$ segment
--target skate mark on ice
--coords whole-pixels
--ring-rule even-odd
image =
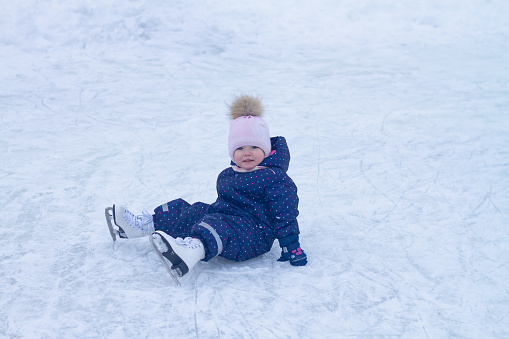
[[[387,195],[382,191],[374,184],[372,182],[365,173],[363,165],[363,160],[360,160],[360,169],[361,173],[364,178],[368,183],[371,186],[379,193],[392,203],[394,206],[395,204],[395,202]]]
[[[196,284],[195,288],[194,307],[194,322],[195,334],[196,338],[199,338],[198,327],[197,315],[198,305],[198,287]]]
[[[315,125],[315,137],[317,141],[317,149],[316,153],[317,157],[316,166],[317,170],[315,186],[316,187],[316,191],[320,205],[322,205],[322,201],[321,198],[319,181],[320,177],[320,162],[321,158],[320,151],[320,134],[319,134],[317,129],[317,125]]]

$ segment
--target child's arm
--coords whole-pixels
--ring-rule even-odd
[[[268,204],[276,237],[279,241],[280,246],[282,249],[281,257],[277,261],[289,261],[294,266],[303,266],[307,264],[307,256],[301,248],[299,241],[299,229],[297,219],[298,213],[298,202],[297,189],[294,183],[288,176],[284,176],[281,181],[266,188],[266,192]]]

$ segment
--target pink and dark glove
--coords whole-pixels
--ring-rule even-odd
[[[283,262],[289,260],[292,266],[305,266],[307,263],[307,256],[303,250],[301,249],[300,244],[298,240],[298,236],[293,235],[279,240],[282,250],[281,257],[277,260]]]

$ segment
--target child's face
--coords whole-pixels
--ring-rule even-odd
[[[234,161],[237,166],[241,168],[249,171],[253,169],[257,166],[264,160],[265,156],[264,152],[261,148],[254,146],[243,146],[236,149],[233,155]]]

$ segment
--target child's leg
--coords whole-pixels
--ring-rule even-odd
[[[218,255],[230,260],[239,261],[247,260],[261,255],[271,250],[273,241],[272,236],[264,232],[257,223],[248,218],[232,216],[228,216],[220,214],[208,214],[192,227],[190,236],[200,239],[204,245],[205,249],[205,262]]]
[[[153,217],[155,230],[163,231],[173,237],[180,237],[184,238],[190,235],[190,229],[194,224],[208,213],[210,208],[210,205],[200,202],[195,203],[192,205],[182,199],[177,199],[155,208]]]

